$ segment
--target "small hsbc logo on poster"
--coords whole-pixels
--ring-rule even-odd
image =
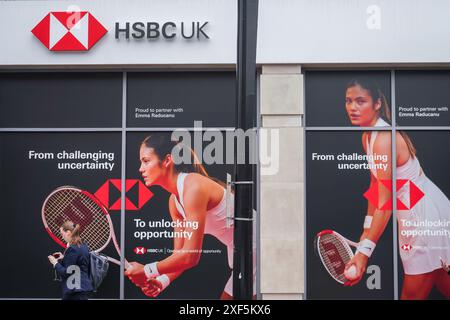
[[[402,250],[407,251],[408,251],[412,250],[412,246],[409,244],[405,244],[401,246]]]
[[[51,12],[46,15],[31,31],[38,40],[51,51],[87,51],[93,47],[108,31],[92,14],[86,11],[80,11],[78,12]]]
[[[134,248],[134,253],[138,255],[142,255],[146,253],[147,250],[143,247],[138,247]]]

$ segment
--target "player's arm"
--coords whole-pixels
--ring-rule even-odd
[[[185,271],[181,269],[181,271],[162,274],[156,277],[148,279],[145,285],[141,288],[143,293],[148,296],[153,298],[157,296],[165,289],[176,279]],[[183,217],[179,213],[175,203],[175,196],[172,194],[169,199],[169,211],[173,221],[183,221]],[[174,248],[173,252],[178,252],[183,248],[184,244],[184,238],[175,236],[173,240],[174,240]],[[175,234],[181,234],[185,229],[181,227],[177,227],[178,224],[175,224],[174,230]]]
[[[173,277],[187,269],[194,267],[199,262],[204,234],[205,221],[208,196],[208,190],[199,183],[194,180],[189,183],[189,188],[186,188],[184,195],[184,209],[187,219],[186,223],[192,222],[184,228],[184,232],[190,234],[190,238],[184,238],[181,249],[175,252],[164,260],[154,262],[144,265],[134,262],[130,262],[131,268],[126,270],[125,275],[135,284],[141,287],[145,286],[148,279],[155,278],[162,275],[174,274]],[[177,241],[177,246],[182,243]],[[196,226],[191,225],[195,222]]]
[[[378,164],[377,173],[378,179],[376,182],[378,185],[378,198],[379,208],[374,208],[372,223],[368,233],[366,238],[375,243],[377,243],[388,223],[392,214],[392,210],[382,210],[381,207],[386,203],[392,200],[392,193],[381,181],[388,181],[389,184],[392,184],[392,161],[391,138],[390,133],[386,132],[379,132],[378,137],[374,146],[374,154],[379,155],[385,155],[387,159],[385,163],[381,160],[375,160],[375,164]],[[383,169],[382,165],[386,165]]]
[[[367,209],[367,213],[364,219],[363,227],[363,231],[361,235],[359,240],[361,241],[363,239],[367,238],[370,228],[372,224],[373,218],[374,212],[375,214],[376,207],[372,202],[368,201]],[[375,187],[378,183],[378,182],[374,175],[371,172],[370,177],[370,184],[369,189],[371,189]]]
[[[173,221],[181,221],[183,220],[175,205],[175,196],[172,194],[169,199],[169,211]],[[184,244],[184,238],[182,237],[174,237],[174,252],[178,252],[179,251],[183,248]],[[183,271],[177,271],[179,272],[174,272],[166,274],[170,281],[171,283],[183,273]],[[175,227],[174,230],[175,234],[181,234],[181,232],[185,231],[184,228],[179,227]]]
[[[208,190],[198,180],[194,180],[189,184],[189,188],[186,188],[184,196],[184,209],[186,216],[186,222],[193,222],[184,228],[185,232],[190,234],[191,238],[185,237],[183,240],[183,244],[180,250],[177,251],[167,258],[157,263],[156,267],[160,274],[164,274],[178,272],[191,268],[197,265],[200,259],[202,246],[204,235],[205,222],[208,198]],[[196,226],[193,225],[195,222]]]
[[[360,242],[355,255],[346,266],[347,271],[353,264],[356,268],[356,277],[348,282],[346,285],[352,286],[360,281],[366,269],[369,258],[373,252],[378,241],[385,229],[389,221],[392,211],[390,210],[381,210],[377,208],[373,208],[373,213],[371,225],[367,232],[363,232],[363,237]],[[386,161],[379,160],[375,160],[374,163],[377,164],[377,178],[379,206],[381,206],[391,199],[391,193],[387,187],[380,181],[384,180],[388,180],[390,184],[392,171],[391,164],[392,158],[390,133],[386,132],[379,132],[373,150],[374,155],[386,155]],[[384,163],[384,167],[379,165]]]
[[[170,284],[172,280],[179,276],[182,272],[197,265],[200,259],[204,233],[207,206],[208,196],[208,192],[204,186],[198,181],[193,180],[189,185],[189,188],[185,190],[184,199],[184,209],[187,222],[194,222],[186,226],[183,230],[192,236],[182,239],[182,241],[176,240],[176,247],[182,246],[180,250],[174,250],[173,254],[164,260],[146,265],[144,269],[145,273],[148,278],[146,286],[142,288],[143,293],[150,297],[155,297]],[[195,221],[196,225],[192,225]]]
[[[368,202],[367,213],[364,219],[363,227],[363,231],[361,235],[359,240],[361,241],[363,239],[367,238],[367,237],[371,224],[376,207],[369,201]],[[370,170],[369,169],[370,177],[370,182],[369,189],[372,189],[377,184],[377,180]],[[367,155],[367,147],[366,143],[367,139],[367,134],[365,131],[362,136],[362,144],[365,152]]]

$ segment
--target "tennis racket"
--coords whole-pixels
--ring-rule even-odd
[[[316,235],[314,242],[314,247],[327,271],[333,279],[342,284],[346,283],[348,280],[344,274],[346,264],[353,258],[354,254],[350,246],[357,247],[359,244],[347,239],[343,236],[335,231],[331,230],[323,230]]]
[[[88,192],[72,186],[63,186],[56,189],[49,194],[45,200],[42,207],[42,219],[46,230],[52,239],[63,248],[67,247],[60,233],[60,227],[66,221],[71,221],[75,224],[80,224],[80,235],[84,243],[88,245],[91,251],[100,252],[105,249],[111,240],[120,258],[121,256],[121,251],[117,241],[110,216],[107,210],[95,196]],[[115,264],[120,265],[120,261],[105,255],[108,260]],[[131,266],[125,259],[125,268],[127,269]]]

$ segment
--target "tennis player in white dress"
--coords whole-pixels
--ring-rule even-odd
[[[450,278],[442,266],[450,259],[450,202],[446,195],[428,178],[422,169],[414,147],[411,140],[405,132],[397,132],[396,141],[397,146],[396,153],[397,166],[396,171],[396,180],[408,180],[397,192],[397,197],[406,207],[397,210],[399,250],[404,270],[404,278],[401,299],[426,299],[434,286],[445,296],[450,300]],[[392,211],[379,209],[384,202],[390,201],[391,193],[381,182],[381,180],[390,180],[392,172],[391,167],[391,131],[368,131],[363,134],[362,142],[371,170],[371,184],[378,184],[380,202],[378,208],[369,203],[363,231],[360,240],[364,240],[368,246],[367,254],[358,253],[347,265],[347,269],[354,264],[357,268],[359,275],[348,284],[353,285],[360,281],[366,268],[368,259],[372,253],[391,216]],[[389,120],[390,114],[386,99],[376,85],[370,81],[358,79],[350,82],[347,87],[346,94],[346,109],[352,124],[364,127],[387,127],[391,126],[382,117]],[[375,169],[380,162],[376,155],[387,155],[388,170]],[[416,204],[414,199],[410,199],[411,190],[415,185],[424,195]]]
[[[189,238],[174,238],[174,251],[170,256],[160,261],[156,261],[143,265],[136,262],[131,262],[132,267],[125,273],[131,281],[142,289],[143,293],[150,297],[155,297],[159,294],[186,270],[195,267],[200,260],[204,235],[208,234],[215,237],[227,247],[228,266],[233,269],[233,239],[234,193],[228,193],[222,182],[208,176],[203,166],[199,163],[195,153],[191,150],[191,163],[185,164],[175,164],[172,154],[173,148],[187,148],[180,143],[170,140],[170,135],[164,134],[155,134],[146,138],[141,145],[140,150],[141,165],[140,170],[146,186],[159,185],[170,193],[169,202],[169,211],[173,221],[184,222],[196,222],[196,228],[191,225],[174,229],[179,232],[188,231],[193,235]],[[221,299],[232,299],[233,289],[233,272],[224,288]],[[227,202],[229,207],[230,217],[227,217]],[[257,268],[254,263],[254,275]]]

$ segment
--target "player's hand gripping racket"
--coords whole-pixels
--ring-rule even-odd
[[[359,244],[349,240],[335,231],[331,230],[323,230],[316,235],[314,243],[314,247],[320,258],[325,268],[332,278],[344,285],[348,280],[344,274],[345,268],[348,262],[353,258],[354,254],[350,246],[357,247]]]
[[[107,210],[95,196],[86,191],[70,186],[62,186],[51,192],[44,202],[42,209],[42,219],[47,232],[54,241],[64,248],[67,247],[60,233],[60,227],[66,221],[71,221],[76,224],[80,224],[80,235],[83,242],[87,244],[91,251],[100,252],[107,246],[112,239],[115,248],[120,258],[121,251],[117,241],[110,216]],[[120,261],[116,259],[106,256],[110,262],[120,265]],[[129,269],[130,265],[125,259],[125,268]]]

